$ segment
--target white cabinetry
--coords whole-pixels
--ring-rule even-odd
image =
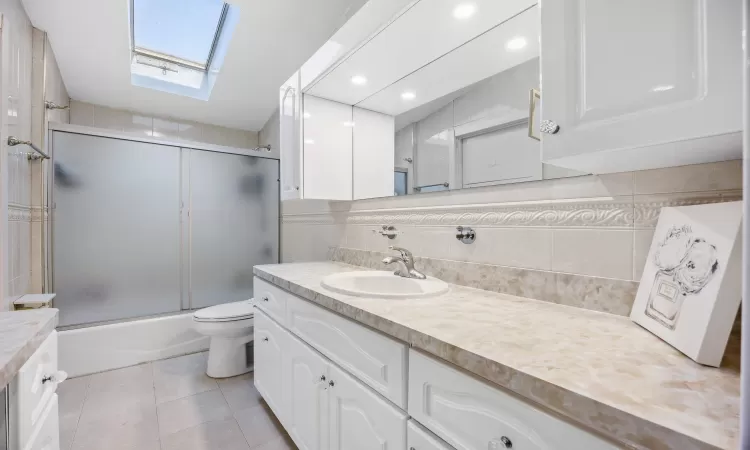
[[[57,386],[68,376],[63,372],[58,371],[58,345],[57,332],[53,330],[30,358],[26,361],[8,387],[10,428],[9,433],[10,448],[21,450],[59,450],[59,426]]]
[[[286,367],[283,374],[288,414],[285,426],[288,432],[300,450],[324,450],[328,448],[328,391],[329,365],[325,358],[294,337],[290,336],[289,341],[289,353],[286,359]]]
[[[279,124],[280,159],[280,194],[281,200],[298,199],[302,197],[302,173],[301,169],[302,155],[301,141],[302,137],[302,95],[300,85],[300,73],[296,72],[280,89]]]
[[[407,447],[411,450],[453,450],[450,446],[430,432],[425,429],[413,420],[409,420],[407,427]]]
[[[287,312],[286,325],[290,331],[307,343],[400,407],[406,409],[406,368],[407,348],[405,344],[388,337],[301,299],[290,297],[287,301]]]
[[[279,419],[283,421],[286,415],[286,411],[284,407],[282,375],[284,371],[284,360],[287,356],[287,342],[288,334],[263,313],[254,314],[254,384],[263,397]]]
[[[489,449],[550,450],[562,448],[596,450],[613,450],[617,448],[606,441],[552,416],[507,393],[492,387],[445,364],[412,350],[409,356],[410,365],[409,376],[409,414],[457,449],[464,450]]]
[[[347,373],[286,330],[278,326],[262,310],[255,313],[255,384],[262,396],[271,407],[300,450],[404,449],[406,445],[406,428],[407,414],[391,404],[366,385]]]
[[[331,363],[329,387],[330,450],[365,450],[404,449],[406,445],[406,423],[408,416],[402,411],[392,406],[364,385]]]
[[[603,0],[583,2],[575,0],[545,2],[541,9],[542,31],[542,118],[561,127],[556,134],[542,134],[543,162],[592,173],[619,172],[741,158],[742,119],[742,9],[740,0],[705,1],[695,0]]]

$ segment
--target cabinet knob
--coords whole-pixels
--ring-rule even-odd
[[[263,340],[264,342],[268,342],[269,340],[269,338],[268,337],[264,337]]]
[[[267,296],[263,296],[262,299],[263,301],[267,302],[269,301],[269,297]]]
[[[512,448],[512,443],[510,439],[505,436],[502,436],[501,439],[500,438],[502,444],[508,449]]]
[[[333,380],[330,380],[332,381],[328,381],[330,382],[328,383],[330,387],[334,387],[335,384]]]
[[[321,375],[320,380],[321,381],[326,381],[326,379],[325,375]]]
[[[42,385],[48,382],[52,382],[57,384],[61,383],[66,380],[68,376],[67,372],[63,371],[58,371],[52,374],[44,375],[42,379]]]
[[[549,134],[555,134],[560,130],[560,126],[555,123],[554,121],[548,120],[543,120],[540,125],[540,131]]]

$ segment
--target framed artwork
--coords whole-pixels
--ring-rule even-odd
[[[741,300],[741,236],[742,202],[729,202],[682,207],[666,207],[662,208],[630,318],[700,364],[719,367]]]

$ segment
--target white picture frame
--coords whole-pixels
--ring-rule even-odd
[[[700,364],[719,367],[741,302],[741,278],[742,274],[741,241],[742,201],[691,206],[662,208],[634,304],[630,316],[632,320]]]

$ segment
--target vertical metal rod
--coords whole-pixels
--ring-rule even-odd
[[[740,422],[740,448],[744,450],[750,450],[750,282],[748,274],[750,270],[750,225],[748,221],[750,217],[750,166],[750,40],[749,34],[750,22],[750,0],[744,0],[743,5],[743,54],[744,60],[742,101],[743,105],[743,201],[743,240],[742,259],[743,263],[742,308],[741,377]]]

